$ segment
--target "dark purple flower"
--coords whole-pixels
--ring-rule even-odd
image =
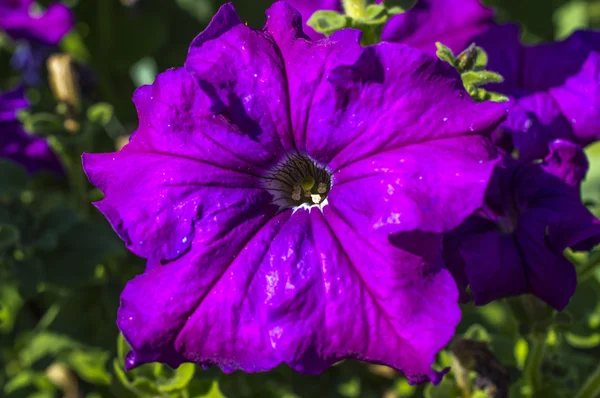
[[[513,142],[508,142],[507,150],[519,149],[520,159],[526,161],[543,158],[548,152],[548,144],[558,138],[566,139],[582,145],[586,145],[600,138],[600,31],[578,31],[562,42],[528,46],[523,45],[519,39],[519,28],[515,25],[498,25],[493,22],[493,12],[476,0],[419,0],[416,6],[404,14],[396,16],[387,24],[383,33],[384,40],[408,44],[432,54],[436,51],[435,41],[440,41],[458,53],[474,42],[485,49],[489,56],[489,69],[500,73],[505,79],[504,83],[491,85],[489,89],[510,96],[508,119],[497,133],[497,137],[510,136]]]
[[[23,89],[21,88],[5,93],[0,93],[0,157],[9,159],[22,165],[30,172],[36,172],[42,170],[46,170],[61,174],[62,168],[59,161],[49,147],[47,141],[41,138],[33,136],[25,132],[21,124],[17,119],[17,111],[28,106],[28,104],[24,96]]]
[[[73,26],[74,21],[70,10],[64,4],[51,4],[44,12],[37,14],[31,9],[35,0],[0,0],[0,30],[4,30],[10,37],[16,40],[21,39],[49,45],[57,45],[64,35],[70,31]]]
[[[172,69],[158,76],[153,85],[139,88],[134,96],[141,124],[129,143],[118,153],[84,154],[83,164],[90,181],[104,192],[106,198],[96,204],[131,251],[149,260],[146,272],[129,282],[122,295],[117,324],[133,348],[127,360],[127,369],[156,360],[176,366],[185,361],[219,366],[224,370],[264,371],[284,363],[303,373],[319,373],[341,359],[350,358],[389,365],[404,372],[412,383],[440,380],[441,374],[430,369],[436,352],[448,342],[459,320],[458,293],[450,274],[441,266],[441,233],[454,228],[482,205],[487,183],[495,164],[493,147],[485,136],[501,122],[505,112],[500,104],[472,102],[452,67],[408,46],[385,44],[361,48],[359,31],[345,30],[316,43],[303,34],[300,14],[285,3],[276,3],[269,11],[266,28],[256,31],[241,23],[231,4],[222,7],[206,30],[193,41],[184,69]]]
[[[585,155],[580,147],[567,141],[557,140],[550,144],[549,154],[541,164],[510,164],[503,168],[498,168],[490,184],[486,200],[488,208],[477,216],[473,216],[455,231],[446,237],[444,255],[447,264],[463,291],[469,284],[476,304],[481,305],[502,298],[527,293],[532,293],[558,310],[566,306],[576,287],[576,273],[574,267],[562,254],[567,247],[577,250],[588,250],[600,242],[600,222],[582,205],[579,193],[579,185],[587,170],[588,164]]]

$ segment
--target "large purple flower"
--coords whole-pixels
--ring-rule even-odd
[[[476,0],[419,0],[416,6],[404,14],[396,16],[387,24],[383,33],[384,40],[408,44],[432,54],[436,51],[435,41],[439,41],[447,45],[457,54],[473,42],[485,49],[489,56],[489,69],[499,72],[505,79],[504,83],[491,85],[489,89],[508,95],[511,99],[508,105],[510,111],[507,122],[503,124],[498,136],[508,135],[512,140],[506,149],[519,151],[521,159],[525,161],[542,158],[548,154],[548,143],[558,138],[567,139],[582,145],[586,145],[600,138],[600,31],[578,31],[562,42],[530,46],[522,45],[519,39],[519,28],[515,25],[498,25],[493,22],[493,12]]]
[[[62,173],[62,166],[55,155],[51,150],[46,140],[28,134],[17,119],[17,111],[28,106],[22,88],[19,88],[6,93],[0,93],[0,157],[10,159],[22,165],[30,172],[36,172],[42,170],[46,170],[58,173]]]
[[[497,170],[490,185],[487,197],[488,208],[477,216],[473,216],[454,232],[447,235],[444,249],[446,262],[464,293],[464,288],[469,284],[475,303],[481,305],[500,298],[527,293],[532,293],[560,311],[566,306],[576,287],[576,275],[574,267],[562,254],[567,247],[577,250],[588,250],[600,242],[600,222],[582,205],[579,193],[579,186],[587,170],[587,159],[579,146],[566,141],[556,140],[550,144],[550,153],[541,164],[511,164]]]
[[[284,363],[301,372],[318,373],[345,357],[385,364],[403,371],[411,382],[440,381],[441,374],[430,369],[436,352],[448,342],[460,318],[456,284],[441,262],[441,233],[453,229],[483,204],[485,189],[495,164],[493,147],[483,133],[490,133],[505,116],[500,104],[472,102],[452,67],[411,47],[388,43],[361,48],[359,31],[343,30],[317,43],[303,34],[300,14],[286,3],[276,3],[268,12],[268,22],[263,30],[253,30],[241,22],[230,4],[222,7],[206,30],[192,42],[185,67],[160,74],[153,85],[140,88],[134,96],[141,124],[129,143],[118,153],[84,154],[83,164],[90,181],[104,192],[105,198],[96,204],[131,251],[149,260],[146,272],[129,282],[122,295],[117,324],[133,348],[127,360],[127,369],[156,360],[176,366],[185,361],[219,366],[224,370],[264,371]]]
[[[35,0],[0,0],[0,30],[4,30],[8,35],[14,39],[23,39],[44,44],[53,45],[57,44],[62,38],[73,26],[73,17],[69,9],[64,4],[51,4],[42,14],[37,14],[31,10]]]

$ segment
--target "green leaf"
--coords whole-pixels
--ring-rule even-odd
[[[19,242],[20,236],[19,230],[15,226],[7,224],[0,224],[0,253],[14,246]]]
[[[188,391],[190,398],[226,398],[220,390],[219,385],[217,381],[205,380],[193,379],[188,387]]]
[[[385,6],[381,5],[374,4],[367,6],[366,13],[366,17],[360,21],[366,24],[373,25],[384,24],[388,20],[389,16],[388,11]]]
[[[402,13],[407,11],[414,7],[417,1],[418,0],[384,0],[383,4],[388,8],[390,15],[396,15],[392,12]]]
[[[456,67],[456,60],[454,55],[451,49],[440,42],[436,42],[437,51],[436,52],[437,57],[441,60],[446,62],[455,67]]]
[[[457,61],[456,66],[459,72],[461,73],[469,71],[479,71],[483,70],[487,67],[488,59],[487,53],[480,47],[479,47],[474,44],[472,44],[459,54],[456,58]]]
[[[500,93],[488,91],[486,91],[485,100],[489,100],[490,101],[499,103],[508,102],[509,98],[505,95]]]
[[[314,30],[327,36],[328,36],[334,32],[350,26],[350,18],[334,11],[322,10],[314,13],[307,22],[307,25],[311,26]]]
[[[490,83],[499,83],[504,81],[503,77],[495,72],[487,71],[468,71],[461,74],[462,81],[465,87],[470,86],[476,87]]]
[[[128,377],[123,367],[123,363],[116,359],[114,359],[113,362],[113,369],[119,380],[125,387],[130,388],[132,387],[132,382]]]
[[[589,335],[585,336],[579,335],[569,332],[565,334],[566,341],[572,346],[579,349],[589,349],[594,348],[600,345],[600,333],[593,333]]]
[[[106,126],[114,117],[114,108],[111,104],[102,102],[92,105],[87,111],[87,117],[90,122],[96,123],[102,126]]]
[[[195,369],[195,364],[190,363],[183,364],[173,371],[173,376],[167,380],[158,384],[158,389],[163,392],[172,392],[184,389],[189,383],[192,379],[194,375]]]
[[[18,195],[29,187],[30,177],[26,170],[20,165],[12,161],[5,159],[0,159],[0,196],[6,195],[7,196],[14,196]]]
[[[111,381],[111,375],[107,371],[105,367],[110,355],[106,352],[94,349],[89,351],[78,350],[70,352],[66,357],[66,362],[75,373],[82,379],[90,383],[108,385]]]
[[[119,362],[121,365],[125,363],[126,356],[129,351],[130,351],[130,347],[129,346],[125,340],[123,335],[120,332],[117,341],[117,353]]]
[[[30,367],[36,362],[45,357],[49,356],[55,358],[61,353],[66,351],[80,348],[81,345],[67,336],[50,332],[41,332],[29,338],[26,346],[21,350],[19,354],[21,362],[26,366]]]
[[[464,334],[464,337],[468,339],[473,340],[485,342],[491,342],[491,337],[487,331],[482,325],[478,324],[472,324],[467,330]]]
[[[13,284],[2,282],[0,292],[0,333],[6,333],[11,332],[19,311],[23,304],[23,301],[18,291],[17,287]]]
[[[453,379],[449,377],[445,377],[442,381],[437,387],[432,384],[428,384],[425,388],[424,393],[424,398],[460,398],[461,396],[460,392]]]
[[[144,57],[137,62],[131,67],[130,74],[131,78],[137,88],[143,85],[149,85],[153,83],[158,73],[158,67],[155,60],[150,57]]]

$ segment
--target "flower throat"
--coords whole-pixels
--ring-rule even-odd
[[[305,155],[297,154],[287,157],[270,171],[268,175],[264,177],[266,189],[275,196],[274,202],[278,204],[282,208],[307,207],[316,206],[323,207],[327,202],[327,196],[331,188],[331,175],[324,167],[317,166],[315,162]]]

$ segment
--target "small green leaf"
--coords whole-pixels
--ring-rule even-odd
[[[93,105],[87,110],[87,117],[90,122],[96,123],[102,126],[106,126],[114,117],[114,109],[112,105],[108,103],[101,102]]]
[[[572,346],[576,348],[583,349],[589,349],[597,347],[600,343],[600,333],[593,333],[587,336],[583,336],[574,334],[569,332],[565,334],[565,338],[568,343]]]
[[[131,67],[130,74],[132,80],[137,87],[145,85],[149,85],[153,83],[158,73],[158,67],[156,62],[153,58],[149,57],[144,57],[137,62]]]
[[[118,361],[119,361],[121,367],[125,362],[126,356],[129,351],[130,351],[130,347],[129,346],[125,340],[123,335],[120,333],[117,340],[117,349]]]
[[[486,91],[485,100],[489,100],[490,101],[499,103],[508,102],[509,98],[505,95],[500,93],[488,91]]]
[[[504,81],[503,77],[495,72],[487,71],[468,71],[461,74],[462,81],[465,87],[470,86],[476,87],[490,83],[499,83]]]
[[[114,359],[113,362],[113,369],[117,377],[120,381],[125,387],[130,388],[132,387],[132,382],[128,377],[124,369],[123,368],[123,363],[116,359]]]
[[[350,18],[334,11],[322,10],[314,13],[307,22],[307,25],[311,26],[314,30],[327,36],[337,31],[350,26]]]
[[[367,7],[366,12],[366,17],[363,19],[361,19],[361,22],[371,25],[376,24],[383,24],[387,21],[389,17],[388,10],[382,5],[372,4]]]
[[[188,391],[190,398],[226,398],[220,390],[219,385],[217,381],[203,380],[193,379],[190,383],[188,387]]]
[[[106,371],[105,366],[110,356],[107,352],[96,350],[87,351],[77,350],[69,353],[66,358],[66,362],[75,373],[82,379],[90,383],[109,385],[111,381],[111,375]]]
[[[169,379],[163,382],[158,385],[158,389],[163,392],[172,392],[184,389],[189,383],[192,379],[194,375],[195,369],[195,364],[190,363],[183,364],[173,371],[173,376]]]
[[[464,337],[468,339],[473,340],[485,342],[491,342],[491,337],[487,331],[482,325],[478,324],[472,324],[467,330],[464,334]]]
[[[438,386],[434,386],[433,384],[429,384],[426,386],[423,394],[425,398],[460,398],[461,396],[460,392],[453,379],[446,376]]]
[[[153,381],[144,377],[136,377],[133,381],[131,385],[133,390],[140,391],[143,393],[151,394],[153,397],[159,394],[157,387]]]
[[[480,47],[478,47],[473,43],[463,51],[456,57],[457,62],[456,66],[459,72],[461,73],[469,71],[479,71],[483,70],[487,67],[488,59],[487,53]]]
[[[456,60],[454,55],[451,49],[440,42],[436,42],[436,45],[437,49],[436,54],[439,59],[448,63],[453,66],[456,66]]]
[[[23,301],[15,285],[4,282],[2,282],[2,287],[0,290],[0,333],[9,333],[12,329],[20,309],[23,304]]]

